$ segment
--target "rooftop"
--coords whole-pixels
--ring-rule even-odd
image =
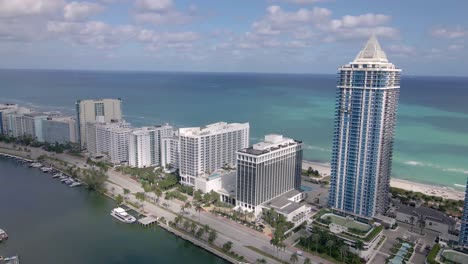
[[[249,127],[249,123],[235,123],[217,122],[219,123],[215,123],[202,127],[180,128],[179,131],[180,132],[180,136],[203,136],[225,132],[230,129],[237,129],[241,127]]]
[[[261,155],[283,148],[290,146],[295,145],[303,142],[292,139],[281,136],[283,135],[273,134],[268,134],[270,135],[266,135],[264,141],[255,144],[251,147],[241,150],[239,151],[241,152],[256,156]]]
[[[277,212],[285,214],[290,214],[304,205],[304,203],[299,203],[289,200],[291,198],[295,196],[300,194],[301,192],[295,189],[292,190],[287,192],[278,197],[277,197],[266,203],[266,205],[276,210]]]
[[[372,35],[369,39],[365,46],[363,50],[360,51],[353,62],[354,63],[367,63],[371,62],[382,63],[388,63],[388,61],[385,53],[381,47],[375,35]]]
[[[408,206],[401,204],[400,204],[396,210],[398,212],[410,215],[416,215],[414,216],[421,215],[429,218],[433,221],[446,224],[449,225],[455,225],[456,221],[443,213],[434,209],[427,207],[422,206],[420,207],[416,207]]]

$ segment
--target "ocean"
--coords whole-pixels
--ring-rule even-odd
[[[54,110],[74,115],[75,101],[79,99],[118,97],[122,99],[125,118],[135,126],[159,124],[166,122],[178,127],[191,126],[201,126],[218,121],[237,122],[250,122],[252,143],[259,141],[267,133],[278,133],[301,140],[305,143],[304,158],[312,161],[329,162],[331,157],[334,110],[337,75],[287,74],[209,73],[123,72],[87,71],[19,70],[0,70],[0,102],[12,102],[31,106],[41,110]],[[406,76],[403,73],[394,149],[392,177],[462,190],[468,176],[468,78],[458,77],[426,77]]]
[[[71,188],[37,169],[28,168],[28,164],[22,164],[15,161],[0,157],[0,227],[8,233],[9,239],[5,242],[0,243],[0,256],[20,255],[21,263],[30,264],[108,264],[193,263],[222,264],[228,263],[204,250],[195,246],[189,242],[179,238],[159,227],[145,228],[137,224],[131,225],[122,224],[109,215],[111,209],[115,207],[115,202],[108,198],[82,187]]]

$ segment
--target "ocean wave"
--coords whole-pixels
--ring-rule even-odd
[[[313,150],[317,150],[325,152],[332,152],[332,150],[330,149],[325,148],[317,146],[311,145],[305,145],[304,148],[306,149]]]
[[[412,166],[424,167],[429,168],[433,168],[438,169],[445,172],[452,172],[466,174],[468,175],[468,169],[458,168],[445,168],[438,165],[416,161],[410,160],[411,161],[407,161],[403,162],[404,164]]]
[[[454,184],[454,186],[465,188],[466,186],[459,184]]]

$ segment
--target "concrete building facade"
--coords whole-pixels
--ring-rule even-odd
[[[90,123],[87,124],[87,135],[86,139],[88,146],[88,151],[93,157],[103,156],[112,163],[116,164],[128,162],[128,150],[129,136],[131,132],[130,124],[125,122],[101,123]]]
[[[253,145],[253,147],[245,148],[237,152],[236,206],[249,211],[253,211],[257,214],[261,212],[260,205],[293,190],[300,191],[301,181],[302,157],[303,155],[302,142],[281,136],[283,135],[266,135],[264,141]]]
[[[160,166],[163,164],[162,157],[162,142],[163,138],[172,137],[174,134],[174,128],[166,124],[162,126],[148,127],[139,128],[132,131],[129,136],[129,166],[141,168],[153,166]]]
[[[179,159],[179,170],[181,178],[181,183],[192,186],[195,186],[195,178],[212,172],[225,166],[234,167],[236,163],[236,151],[247,147],[249,143],[249,123],[233,123],[229,124],[224,122],[219,122],[203,127],[183,128],[179,129],[180,154]]]
[[[461,221],[461,227],[459,237],[459,245],[468,248],[468,179],[467,177],[467,182],[465,194],[464,206],[463,213]]]
[[[76,106],[78,134],[78,139],[82,149],[86,149],[87,147],[86,136],[87,138],[87,124],[90,123],[100,122],[104,123],[117,122],[122,121],[121,99],[98,99],[94,100],[79,100],[76,102]]]
[[[71,143],[77,143],[77,131],[76,120],[72,117],[49,117],[42,121],[42,128],[44,140],[45,142],[54,143],[64,144]]]

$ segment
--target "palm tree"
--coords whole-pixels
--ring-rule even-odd
[[[311,262],[310,258],[307,257],[304,261],[304,263],[302,264],[311,264]]]
[[[203,228],[207,234],[210,230],[210,228],[208,224],[205,224]]]
[[[213,229],[210,230],[212,231],[210,231],[208,240],[211,245],[216,239],[217,237],[217,231]]]
[[[174,222],[176,225],[176,226],[182,221],[182,217],[179,215],[177,215],[174,220]]]
[[[185,220],[183,226],[186,231],[190,226],[190,222],[187,220]]]
[[[348,251],[348,246],[346,245],[342,245],[340,248],[341,257],[343,264],[344,262],[344,258],[346,255]]]
[[[123,199],[122,195],[118,194],[116,198],[116,202],[119,206],[120,205],[123,203]]]
[[[356,249],[359,249],[357,250],[362,251],[364,248],[364,242],[361,240],[357,240],[356,243]]]
[[[197,226],[194,222],[191,222],[191,226],[190,226],[192,234],[193,233],[194,233]]]
[[[328,240],[326,243],[326,247],[330,248],[329,249],[329,254],[331,257],[331,251],[335,243],[333,240]]]
[[[293,253],[290,257],[290,262],[294,264],[298,261],[298,257],[297,253]]]
[[[315,250],[317,253],[318,248],[318,244],[321,238],[321,237],[320,233],[314,233],[314,235],[313,233],[311,237],[312,241],[316,242],[315,243]]]
[[[144,207],[145,193],[141,192],[137,192],[135,195],[136,199],[138,199],[141,203],[142,209],[144,212]]]
[[[192,208],[192,204],[188,201],[184,204],[185,209],[189,209]]]
[[[126,201],[128,198],[127,196],[130,192],[130,190],[125,188],[123,189],[124,193],[124,197]]]
[[[161,189],[160,188],[156,188],[155,187],[154,192],[157,198],[157,203],[159,203],[159,200],[163,193]]]
[[[199,217],[199,223],[200,221],[200,213],[203,208],[199,202],[198,201],[195,205],[195,209],[197,213],[198,211]]]

